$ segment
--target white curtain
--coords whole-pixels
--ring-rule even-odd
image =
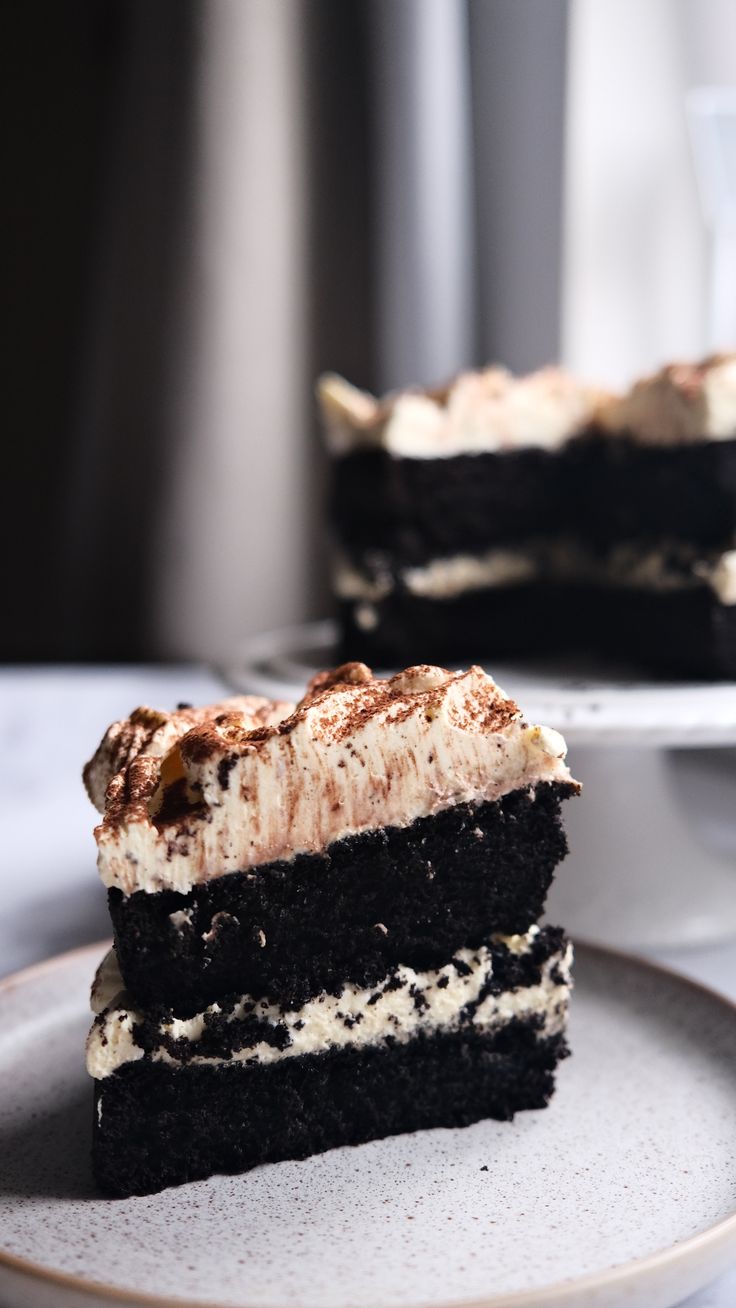
[[[320,553],[325,518],[318,471],[322,456],[313,431],[312,383],[318,367],[341,367],[342,335],[357,334],[358,382],[379,388],[439,380],[494,355],[519,368],[541,365],[557,353],[561,168],[566,2],[554,0],[368,0],[340,14],[341,0],[202,0],[199,23],[190,230],[182,258],[176,328],[171,342],[167,414],[170,454],[153,544],[153,639],[158,653],[209,658],[228,655],[242,636],[312,615],[330,605]],[[336,56],[365,71],[364,84],[342,86],[340,104],[329,99],[342,71],[324,53],[338,22],[353,24]],[[339,116],[362,98],[365,133],[340,142]],[[319,231],[310,226],[316,209],[311,159],[333,194],[318,198]],[[345,217],[330,246],[323,240],[329,204]],[[362,261],[370,285],[363,301],[350,281]],[[351,229],[357,187],[367,214],[364,228]],[[342,161],[324,162],[334,136]],[[319,133],[315,133],[314,102],[322,101]]]
[[[700,211],[686,118],[685,96],[694,85],[736,85],[736,5],[726,0],[571,0],[569,38],[565,202],[565,252],[563,282],[563,359],[571,367],[609,386],[624,385],[634,376],[669,360],[696,358],[710,346],[707,320],[708,242]],[[720,341],[722,347],[735,346],[736,341]]]
[[[376,213],[380,386],[437,383],[468,364],[498,359],[517,371],[549,362],[559,350],[559,293],[567,0],[385,0],[369,0],[374,51],[372,88],[377,132]]]
[[[374,47],[372,93],[379,158],[374,205],[377,243],[378,335],[379,386],[383,389],[414,383],[432,384],[467,364],[475,346],[473,145],[471,115],[468,11],[465,4],[444,0],[373,0],[370,12],[372,42]]]
[[[202,6],[196,77],[192,180],[191,232],[180,277],[179,327],[172,339],[168,418],[174,438],[152,557],[155,579],[153,640],[160,653],[209,658],[230,652],[243,634],[305,617],[312,599],[306,546],[313,508],[307,501],[311,392],[305,345],[306,140],[301,5],[270,0],[212,0]]]

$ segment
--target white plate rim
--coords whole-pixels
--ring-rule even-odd
[[[433,1304],[430,1308],[553,1308],[566,1302],[573,1308],[584,1308],[586,1296],[618,1286],[623,1291],[663,1270],[696,1261],[700,1255],[736,1246],[736,1206],[733,1213],[702,1232],[668,1248],[603,1271],[529,1290],[516,1291],[479,1299],[449,1301],[444,1304]],[[31,1281],[35,1279],[71,1292],[93,1296],[115,1303],[141,1305],[145,1308],[224,1308],[218,1301],[155,1295],[142,1291],[129,1291],[107,1283],[48,1268],[0,1249],[0,1275],[4,1268]],[[687,976],[676,969],[635,954],[575,939],[575,948],[596,957],[647,970],[655,976],[673,980],[712,1002],[736,1021],[736,1002],[710,986]],[[110,946],[110,940],[71,949],[12,973],[0,980],[0,1000],[17,988],[82,956],[89,956],[91,967]],[[257,1308],[287,1308],[284,1303],[274,1303]],[[405,1308],[427,1308],[426,1303],[413,1302]],[[378,1302],[371,1308],[382,1308]]]

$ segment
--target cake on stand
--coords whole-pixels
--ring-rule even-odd
[[[628,670],[591,663],[531,662],[498,663],[481,660],[507,692],[520,703],[528,720],[559,729],[567,739],[571,769],[584,786],[584,802],[568,804],[564,818],[572,851],[558,871],[548,907],[548,916],[565,922],[572,935],[621,948],[660,949],[695,946],[736,937],[736,693],[736,684],[725,683],[654,682]],[[229,684],[239,691],[295,700],[300,698],[311,675],[335,663],[336,625],[325,620],[270,632],[245,640],[221,671]]]

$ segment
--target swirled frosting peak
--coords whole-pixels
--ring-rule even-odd
[[[598,418],[603,429],[615,434],[624,434],[643,444],[658,445],[686,444],[706,440],[736,439],[736,353],[712,355],[697,364],[685,363],[670,364],[652,375],[637,381],[625,395],[602,408]]]
[[[602,392],[577,380],[560,368],[548,367],[518,378],[502,367],[490,367],[480,371],[462,373],[444,388],[433,390],[407,389],[379,400],[332,374],[321,378],[318,391],[328,447],[339,456],[367,447],[379,447],[396,458],[433,459],[534,447],[555,449],[586,428],[603,398]]]

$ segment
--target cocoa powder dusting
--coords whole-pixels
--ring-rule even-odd
[[[245,753],[260,754],[265,743],[277,737],[286,737],[287,759],[284,769],[284,819],[287,829],[302,798],[302,778],[290,736],[306,718],[312,740],[328,743],[347,743],[347,751],[366,765],[352,743],[377,714],[384,714],[388,731],[419,713],[430,721],[446,706],[449,723],[458,729],[486,735],[501,731],[520,715],[516,703],[505,697],[478,666],[462,673],[423,664],[403,671],[388,679],[375,679],[370,669],[362,663],[350,663],[320,673],[310,681],[305,697],[286,718],[277,711],[292,707],[264,701],[254,702],[251,714],[231,710],[228,701],[205,709],[179,711],[177,715],[156,715],[150,710],[137,710],[127,724],[117,724],[130,749],[133,738],[146,740],[145,733],[176,716],[183,734],[163,758],[145,754],[134,757],[109,783],[105,823],[107,830],[123,822],[152,819],[158,827],[184,821],[203,809],[201,799],[185,784],[182,772],[217,758],[219,787],[229,789],[231,771]],[[474,681],[456,704],[448,694],[449,686],[468,677]],[[323,778],[328,805],[337,810],[338,789],[328,776]],[[375,777],[377,791],[391,788],[392,777]],[[417,770],[414,754],[404,762]],[[151,802],[154,796],[158,811],[153,815]]]

